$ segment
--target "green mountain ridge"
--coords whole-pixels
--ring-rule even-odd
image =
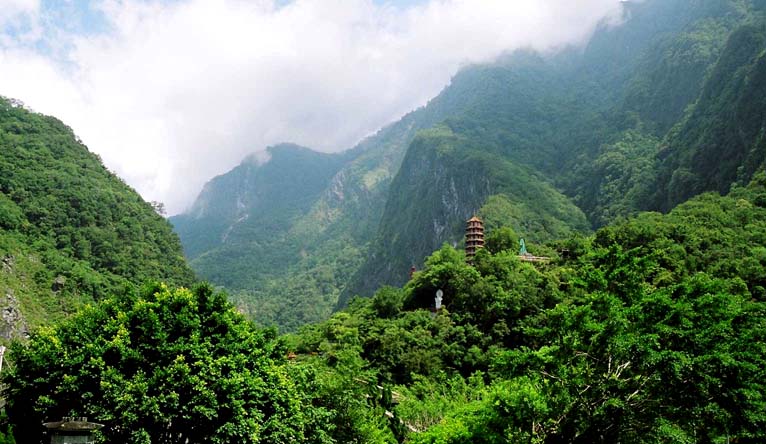
[[[517,233],[536,241],[550,240],[552,233],[565,238],[568,230],[550,228],[559,223],[584,233],[588,228],[576,215],[583,211],[594,228],[642,210],[668,209],[651,200],[652,190],[661,189],[657,194],[672,196],[679,187],[661,188],[664,142],[687,132],[679,128],[693,110],[706,109],[704,98],[720,66],[726,64],[742,30],[751,28],[751,21],[760,22],[759,12],[736,2],[706,2],[698,8],[687,9],[687,1],[629,4],[626,24],[599,32],[578,59],[566,53],[547,59],[527,53],[516,53],[493,65],[472,68],[470,74],[478,79],[475,84],[494,92],[459,115],[449,117],[444,123],[454,135],[453,150],[480,156],[500,156],[493,164],[502,165],[502,158],[537,173],[525,179],[517,172],[515,186],[502,192],[511,201],[505,218]],[[396,177],[370,257],[340,299],[341,307],[353,294],[368,296],[383,284],[403,285],[410,265],[420,266],[423,258],[442,241],[457,245],[463,237],[463,222],[474,213],[480,214],[488,195],[476,195],[463,202],[452,218],[443,217],[449,200],[446,190],[440,197],[430,194],[430,181],[417,179],[423,169],[404,166]],[[604,49],[604,36],[628,48],[634,71],[589,72],[590,65],[609,66],[615,51]],[[424,223],[408,231],[406,219],[442,221],[448,227],[436,241],[424,246],[417,241],[429,230]],[[525,188],[530,195],[540,186],[555,186],[561,196],[534,199],[534,206],[519,190]],[[690,14],[669,22],[681,27],[658,32],[656,18],[668,15],[668,10]],[[423,214],[414,215],[404,196],[430,196],[422,205]],[[699,180],[699,187],[686,197],[710,190],[728,191],[728,187],[718,188],[712,176],[710,181]],[[465,165],[440,172],[450,178],[460,177],[472,168]],[[501,189],[500,175],[476,169],[472,173],[481,178],[489,177]],[[715,149],[728,149],[726,141],[714,140]],[[664,97],[670,106],[658,107],[655,103]],[[740,182],[746,185],[754,170]],[[608,83],[611,89],[605,90],[599,83]],[[577,212],[563,208],[578,206]],[[742,160],[731,163],[736,169]]]
[[[214,280],[231,279],[223,284],[230,285],[237,279],[249,278],[237,273],[229,273],[237,264],[231,254],[238,254],[237,260],[252,253],[248,249],[268,251],[272,263],[260,263],[262,273],[273,273],[285,267],[286,258],[280,255],[296,254],[294,250],[303,246],[289,243],[285,238],[293,227],[294,221],[305,215],[344,162],[344,156],[340,155],[319,153],[306,148],[293,145],[282,145],[268,148],[264,162],[253,156],[247,159],[228,174],[219,177],[208,183],[188,215],[172,217],[171,221],[180,235],[190,240],[185,247],[185,252],[192,264],[204,269],[217,268],[209,278]],[[239,246],[243,246],[244,251],[233,253]],[[240,285],[249,286],[249,282],[235,282]],[[205,230],[193,229],[204,224]]]
[[[668,209],[703,191],[715,190],[721,193],[727,193],[732,184],[747,184],[756,172],[763,168],[766,157],[766,113],[762,105],[766,96],[766,59],[764,55],[766,44],[766,21],[758,21],[738,29],[730,38],[718,62],[714,67],[697,102],[684,122],[667,138],[667,145],[658,156],[662,159],[656,206],[661,209]]]
[[[411,266],[421,267],[426,256],[443,242],[460,246],[464,221],[473,214],[491,215],[496,225],[508,224],[519,234],[534,241],[545,241],[596,228],[643,210],[667,210],[691,196],[710,190],[726,192],[733,181],[744,185],[762,165],[761,113],[755,104],[762,90],[757,76],[763,4],[759,2],[719,0],[650,0],[643,2],[624,2],[624,24],[601,26],[584,49],[570,48],[549,56],[521,50],[490,63],[461,69],[446,89],[432,101],[344,153],[346,161],[321,189],[312,190],[312,198],[293,204],[298,217],[285,224],[290,226],[284,239],[291,247],[272,250],[243,237],[241,243],[215,248],[209,264],[197,259],[192,263],[199,275],[227,288],[240,309],[264,325],[276,324],[289,330],[323,319],[356,295],[369,296],[382,285],[402,285]],[[191,223],[180,233],[183,242],[207,236],[204,225]],[[731,160],[716,168],[709,180],[704,179],[722,152],[731,153]],[[274,254],[281,254],[280,266],[259,278]],[[218,257],[233,271],[227,275],[216,271]],[[263,228],[252,225],[252,240],[267,234]]]
[[[764,144],[766,1],[650,0],[625,4],[626,23],[598,30],[588,47],[547,56],[522,51],[461,71],[439,97],[347,151],[330,155],[290,144],[275,146],[208,183],[190,212],[172,219],[193,266],[231,293],[195,281],[169,223],[100,163],[61,121],[28,111],[20,103],[0,98],[0,344],[12,339],[1,380],[0,443],[49,443],[42,422],[83,415],[103,425],[95,439],[103,444],[191,443],[577,444],[720,443],[756,444],[766,441],[766,153]],[[474,213],[484,218],[488,240],[469,264],[461,245],[465,220]],[[517,257],[520,236],[528,238],[530,251],[550,256],[548,261],[532,264]],[[261,324],[278,324],[287,334],[251,323],[243,313]]]
[[[362,294],[372,294],[383,284],[402,285],[407,279],[411,265],[420,265],[424,257],[422,251],[433,251],[446,241],[456,246],[462,241],[466,220],[476,213],[484,218],[496,214],[486,227],[489,231],[502,226],[512,226],[526,233],[534,233],[530,240],[541,242],[564,238],[575,232],[588,232],[589,225],[584,214],[540,175],[509,160],[504,156],[483,152],[468,139],[455,134],[447,126],[421,131],[410,146],[399,174],[392,185],[380,230],[383,234],[373,249],[373,255],[358,273],[358,279],[367,286],[357,289]],[[385,259],[379,261],[375,254],[382,254]],[[347,301],[341,299],[338,304],[344,306]]]
[[[185,248],[198,275],[219,285],[224,284],[240,310],[265,325],[275,324],[290,329],[327,318],[335,307],[341,292],[364,261],[372,238],[377,231],[390,183],[400,166],[408,146],[418,130],[431,126],[442,120],[455,109],[462,107],[469,96],[466,85],[458,84],[446,90],[424,107],[414,111],[362,141],[356,147],[337,155],[313,154],[346,160],[325,186],[305,191],[313,200],[302,207],[276,193],[269,199],[280,200],[291,208],[295,217],[289,222],[270,215],[272,223],[280,223],[280,244],[258,244],[251,242],[240,244],[222,245],[220,234],[237,220],[230,215],[225,217],[226,223],[221,223],[218,217],[195,219],[193,209],[184,214],[169,218],[182,238],[191,240]],[[209,194],[203,191],[194,207],[208,199],[230,200],[231,194],[213,192],[215,185],[211,181]],[[210,246],[211,259],[195,260],[199,239],[206,239]],[[221,176],[218,180],[229,181],[245,180],[258,170],[241,168],[232,173],[237,179]],[[271,236],[249,218],[240,222],[241,229],[259,232],[259,236]],[[298,165],[277,179],[286,182],[311,164]],[[226,255],[236,259],[226,263],[235,268],[220,267],[212,258]],[[275,266],[269,262],[276,250],[283,260]],[[262,168],[269,168],[270,159]],[[251,210],[246,206],[241,210],[246,212]]]
[[[109,294],[120,294],[126,286],[161,279],[177,285],[190,285],[196,278],[184,260],[179,239],[167,222],[131,188],[104,168],[99,158],[84,147],[68,127],[56,119],[28,111],[18,102],[0,97],[0,262],[0,305],[6,314],[0,321],[0,337],[7,339],[25,335],[30,328],[52,322]]]

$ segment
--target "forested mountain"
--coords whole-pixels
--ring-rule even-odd
[[[369,296],[383,284],[402,285],[412,265],[421,266],[425,257],[444,242],[460,246],[464,221],[475,213],[488,220],[489,229],[506,224],[532,242],[566,237],[570,232],[586,232],[642,210],[667,211],[695,194],[711,190],[725,193],[733,183],[745,184],[764,162],[761,62],[764,23],[762,2],[719,0],[652,0],[623,3],[623,23],[600,26],[585,48],[569,48],[549,55],[519,50],[492,63],[464,68],[444,91],[430,103],[341,155],[335,174],[294,205],[285,241],[292,246],[275,253],[256,241],[267,228],[247,221],[249,236],[225,239],[219,226],[208,263],[203,252],[192,264],[201,276],[230,289],[239,306],[260,322],[291,328],[326,317],[336,303],[342,307],[354,294]],[[193,211],[174,219],[190,257],[196,257],[197,242],[211,233]],[[235,276],[222,277],[212,262],[226,263]],[[271,265],[274,253],[280,255],[278,273],[260,274]],[[229,196],[205,192],[199,199],[225,201]],[[294,169],[299,176],[304,167],[296,162]]]
[[[713,67],[696,104],[682,123],[666,138],[665,145],[658,154],[660,170],[653,207],[666,210],[703,191],[712,189],[725,194],[734,183],[747,183],[758,169],[762,168],[766,159],[766,110],[763,105],[766,101],[766,22],[760,20],[739,28],[728,41],[719,60]]]
[[[737,65],[747,77],[753,56],[740,58],[741,64],[731,61],[730,53],[739,47],[740,33],[763,26],[756,8],[735,1],[626,3],[626,23],[599,31],[581,54],[566,52],[547,57],[518,52],[489,66],[474,67],[459,74],[453,82],[467,81],[493,92],[460,114],[451,116],[443,122],[442,139],[425,136],[409,147],[414,162],[416,152],[432,151],[434,158],[447,159],[452,151],[466,158],[482,158],[492,173],[474,163],[459,163],[438,173],[447,183],[468,176],[487,181],[483,193],[455,193],[445,186],[437,197],[430,193],[435,182],[428,168],[403,166],[396,177],[369,258],[339,302],[355,294],[368,295],[383,284],[403,284],[408,269],[444,241],[458,246],[463,234],[463,221],[475,213],[490,219],[490,229],[505,224],[536,242],[563,237],[567,230],[588,230],[578,213],[583,212],[594,228],[641,210],[667,210],[673,207],[662,204],[671,199],[674,205],[705,190],[727,191],[733,180],[721,188],[714,175],[701,174],[694,190],[685,192],[683,200],[673,196],[683,191],[680,185],[663,186],[665,170],[683,176],[684,166],[670,166],[666,146],[681,134],[687,137],[692,131],[689,124],[697,113],[716,113],[704,99],[722,65]],[[744,151],[717,136],[706,149],[693,142],[678,145],[701,157],[705,149],[712,153],[705,163],[712,166],[722,152]],[[742,154],[722,168],[736,177],[736,169],[745,162]],[[755,159],[747,174],[742,174],[739,183],[745,185],[764,159]],[[536,191],[551,186],[561,195]],[[474,190],[476,185],[463,181],[462,190]],[[431,196],[425,200],[408,201],[408,196]],[[444,136],[450,134],[450,150],[444,149]],[[735,100],[730,103],[734,109],[742,106]],[[752,135],[746,146],[755,147]]]
[[[98,443],[366,443],[459,444],[766,443],[766,110],[766,21],[763,0],[649,0],[624,3],[624,23],[600,27],[587,46],[548,54],[518,51],[489,64],[464,68],[438,97],[347,151],[330,155],[293,145],[276,145],[208,183],[189,212],[172,219],[194,268],[231,294],[203,284],[184,289],[195,278],[182,259],[178,239],[152,207],[101,165],[60,121],[27,111],[17,102],[0,99],[0,286],[5,338],[23,336],[29,325],[52,322],[13,342],[1,379],[5,404],[0,415],[0,443],[48,443],[41,422],[85,415],[105,426],[95,434]],[[488,229],[486,246],[468,263],[461,243],[466,218],[480,214]],[[518,256],[519,237],[549,260],[531,263]],[[284,336],[248,321],[244,315],[289,331]],[[147,279],[170,282],[134,285]]]
[[[383,287],[371,298],[359,298],[327,321],[304,328],[299,334],[277,338],[273,330],[258,330],[227,303],[224,295],[204,286],[189,290],[153,285],[124,297],[109,299],[56,326],[36,331],[28,341],[14,343],[10,354],[15,363],[4,375],[7,416],[18,442],[46,443],[39,423],[51,418],[86,415],[103,424],[96,442],[138,444],[151,442],[260,443],[512,444],[517,442],[590,444],[697,443],[762,443],[766,435],[766,174],[761,171],[747,187],[735,186],[726,197],[713,192],[693,198],[667,214],[647,213],[601,228],[592,236],[576,235],[549,245],[552,262],[543,265],[519,261],[513,230],[495,230],[469,266],[462,251],[446,245],[431,255],[404,288]],[[443,290],[443,308],[434,310],[435,291]]]
[[[587,232],[589,228],[585,215],[568,199],[553,187],[541,174],[511,161],[507,157],[484,151],[482,146],[454,133],[448,126],[432,128],[419,133],[409,148],[402,167],[392,185],[379,232],[379,237],[365,266],[360,269],[356,279],[362,285],[355,287],[361,294],[372,294],[381,284],[403,284],[412,265],[420,265],[424,257],[422,252],[436,250],[445,240],[457,245],[465,230],[465,221],[475,213],[487,220],[486,228],[491,231],[502,226],[510,226],[529,234],[534,241],[546,241],[563,238],[576,231]]]
[[[25,334],[29,327],[58,320],[63,314],[75,312],[81,305],[124,290],[128,283],[138,284],[151,279],[163,279],[178,285],[189,285],[196,279],[183,258],[180,242],[168,223],[132,189],[104,168],[99,158],[82,145],[70,129],[58,120],[28,111],[18,102],[0,97],[0,262],[0,304],[4,313],[0,325],[0,336],[6,339]]]
[[[766,423],[765,371],[766,269],[766,175],[761,171],[747,187],[735,186],[725,198],[713,192],[693,198],[665,215],[650,212],[601,228],[593,236],[576,236],[550,245],[566,253],[547,265],[524,263],[517,258],[516,239],[508,230],[497,230],[469,266],[462,252],[446,244],[427,259],[424,267],[402,288],[382,288],[371,298],[360,298],[326,322],[304,329],[292,342],[306,365],[322,367],[357,391],[360,400],[354,408],[375,412],[393,411],[393,419],[377,426],[377,442],[448,443],[673,443],[763,442]],[[351,428],[362,431],[371,421],[359,415]],[[442,310],[433,309],[436,290],[443,290]]]
[[[190,210],[170,219],[184,242],[184,248],[193,268],[203,277],[219,285],[225,285],[240,309],[264,324],[276,324],[289,329],[328,318],[337,302],[340,293],[364,261],[370,241],[376,233],[392,177],[399,169],[407,147],[418,130],[430,127],[470,101],[469,85],[452,87],[430,102],[428,106],[412,112],[340,155],[313,153],[289,145],[269,148],[266,155],[245,160],[240,166],[208,183]],[[278,209],[275,213],[265,202],[276,202]],[[304,178],[306,174],[313,178],[309,182]],[[240,237],[227,235],[241,233]]]
[[[178,233],[186,239],[185,250],[187,257],[213,280],[234,288],[251,287],[260,277],[245,272],[249,270],[262,275],[275,274],[289,266],[292,258],[300,253],[302,245],[290,241],[289,234],[296,221],[307,213],[346,159],[341,155],[317,153],[306,148],[290,145],[282,145],[267,149],[263,162],[254,156],[244,160],[239,166],[226,175],[218,177],[207,184],[189,213],[172,219]],[[259,258],[255,263],[243,263],[248,257]]]

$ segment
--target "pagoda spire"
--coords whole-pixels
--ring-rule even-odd
[[[477,250],[484,247],[484,230],[483,221],[475,215],[467,221],[465,240],[465,244],[466,260],[471,264],[477,251]]]

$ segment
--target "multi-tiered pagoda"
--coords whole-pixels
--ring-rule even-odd
[[[484,247],[484,230],[483,221],[476,216],[474,216],[467,221],[465,240],[465,245],[466,259],[471,262],[477,250]]]

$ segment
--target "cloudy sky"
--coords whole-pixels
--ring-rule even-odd
[[[324,151],[348,149],[360,139],[422,104],[442,90],[462,65],[488,61],[505,51],[525,46],[545,50],[584,42],[601,19],[613,17],[619,5],[617,0],[0,0],[0,95],[19,99],[32,109],[61,118],[113,170],[149,200],[163,201],[172,215],[188,206],[207,180],[232,168],[247,154],[280,142],[293,142]]]

